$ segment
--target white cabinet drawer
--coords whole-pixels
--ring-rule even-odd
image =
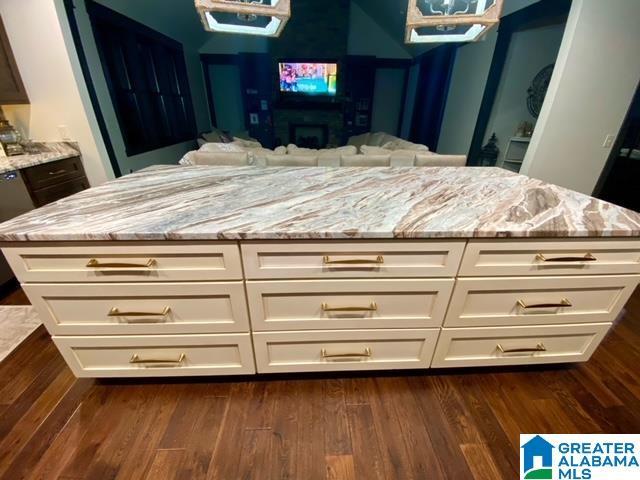
[[[469,241],[462,261],[459,276],[539,275],[577,275],[600,274],[629,274],[640,273],[640,243],[637,239],[621,240],[523,240],[514,241],[476,240]]]
[[[377,280],[316,280],[247,282],[247,291],[253,331],[274,330],[301,330],[370,328],[412,328],[441,327],[453,286],[454,279],[403,280],[397,279]]]
[[[322,278],[428,277],[452,277],[456,275],[464,247],[465,241],[425,241],[399,240],[388,242],[354,242],[350,241],[336,242],[248,242],[242,244],[242,254],[247,279]]]
[[[147,377],[248,374],[255,373],[250,334],[215,335],[143,336],[111,336],[105,337],[55,336],[52,338],[76,377]]]
[[[243,282],[225,282],[221,283],[141,283],[119,284],[27,284],[23,287],[49,331],[53,335],[165,334],[190,333],[249,332],[249,324]]]
[[[257,369],[259,373],[276,372],[301,372],[322,371],[429,368],[439,329],[426,329],[422,330],[355,330],[253,333]]]
[[[37,282],[73,282],[180,281],[243,280],[238,244],[229,242],[193,243],[166,242],[162,243],[119,242],[110,244],[78,245],[7,247],[3,252],[17,277],[22,283]]]
[[[603,323],[600,324],[559,325],[528,327],[464,328],[444,328],[440,335],[432,364],[432,368],[452,367],[489,366],[575,362],[587,361],[603,339],[611,324]]]
[[[556,277],[463,278],[457,280],[444,325],[448,327],[461,326],[524,325],[564,323],[612,322],[633,292],[640,278],[636,275],[622,276]]]

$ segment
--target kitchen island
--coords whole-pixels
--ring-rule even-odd
[[[332,168],[181,167],[163,166],[145,170],[74,195],[0,225],[0,240],[6,257],[75,375],[88,377],[246,374],[250,373],[510,365],[584,361],[591,356],[640,280],[640,214],[540,181],[495,168]]]

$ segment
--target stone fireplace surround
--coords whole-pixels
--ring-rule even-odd
[[[287,145],[296,141],[291,135],[298,129],[298,138],[316,135],[323,136],[326,128],[326,145],[322,145],[323,139],[319,138],[320,148],[341,146],[344,142],[343,134],[344,128],[344,119],[342,111],[338,109],[328,109],[320,107],[306,106],[293,106],[277,107],[273,111],[274,121],[274,134],[276,141],[276,145]]]

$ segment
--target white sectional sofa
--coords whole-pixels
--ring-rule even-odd
[[[278,147],[274,150],[263,148],[258,142],[236,139],[230,143],[205,143],[196,151],[188,152],[179,162],[183,165],[251,165],[264,167],[279,166],[372,167],[395,166],[399,167],[446,166],[466,166],[466,155],[442,155],[432,152],[424,145],[416,144],[385,133],[379,132],[351,137],[347,145],[342,147],[316,150],[298,147],[294,144]]]

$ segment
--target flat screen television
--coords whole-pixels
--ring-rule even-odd
[[[280,92],[284,94],[293,94],[303,96],[322,96],[335,97],[337,92],[338,68],[337,63],[300,62],[283,61],[278,64]]]

